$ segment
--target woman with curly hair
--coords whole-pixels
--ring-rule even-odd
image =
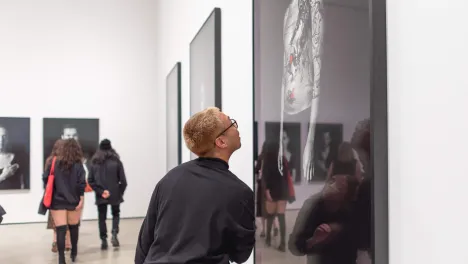
[[[83,152],[78,142],[73,139],[68,139],[63,141],[58,148],[56,155],[54,174],[55,177],[53,189],[52,202],[49,209],[55,225],[57,236],[57,244],[59,264],[65,264],[65,254],[64,256],[66,233],[68,228],[70,232],[71,244],[71,258],[74,263],[76,259],[80,218],[84,197],[84,192],[86,185],[85,173],[82,162],[83,160]],[[48,161],[43,177],[44,184],[47,184],[49,174],[52,166],[53,158]]]
[[[56,253],[57,251],[57,236],[55,226],[53,220],[52,215],[49,211],[48,216],[47,229],[52,229],[53,231],[53,235],[52,252]],[[44,169],[47,169],[47,164],[51,164],[52,161],[54,156],[57,156],[58,150],[62,143],[63,145],[63,140],[60,139],[55,142],[52,150],[50,154],[46,160]],[[68,230],[67,229],[66,238],[66,251],[68,251],[71,249],[70,234]]]

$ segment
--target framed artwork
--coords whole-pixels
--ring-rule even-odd
[[[284,122],[283,127],[282,140],[284,156],[286,158],[291,175],[295,183],[300,183],[302,178],[301,177],[301,124],[292,122]],[[281,122],[265,122],[265,140],[268,142],[276,142],[280,145],[280,138]]]
[[[298,123],[302,125],[297,154],[300,161],[299,177],[295,181],[303,180],[300,186],[295,185],[295,202],[287,204],[286,219],[293,218],[292,223],[304,221],[289,213],[294,210],[310,210],[306,207],[311,196],[318,195],[332,184],[325,181],[327,167],[337,153],[339,144],[345,141],[350,142],[366,166],[363,173],[364,179],[356,189],[359,199],[355,214],[361,214],[360,237],[359,245],[371,250],[357,258],[339,259],[345,256],[339,253],[329,257],[329,262],[340,263],[348,262],[388,264],[388,178],[387,93],[386,0],[253,0],[253,56],[254,116],[256,120],[274,120],[281,124]],[[267,259],[282,261],[263,246],[275,243],[281,251],[295,250],[284,246],[283,236],[279,233],[279,240],[272,242],[267,224],[264,238],[258,239],[255,250],[255,261],[263,262]],[[357,123],[369,117],[369,128],[359,135],[367,140],[357,140],[352,134]],[[278,129],[265,127],[265,137],[277,137],[279,147],[289,142],[289,137],[274,135]],[[300,236],[294,234],[296,227],[287,225],[286,232],[290,240]],[[307,257],[298,258],[297,263],[305,263]],[[262,217],[262,211],[258,210],[257,215]],[[278,168],[282,161],[278,159]],[[266,196],[257,193],[258,197]]]
[[[190,116],[208,107],[215,106],[222,110],[222,86],[221,39],[221,8],[215,8],[209,16],[193,39],[190,43]],[[191,153],[191,159],[196,158],[195,154]]]
[[[319,123],[315,125],[314,151],[313,160],[313,173],[310,178],[307,178],[308,182],[322,182],[326,180],[327,174],[332,161],[337,158],[338,150],[339,146],[343,141],[343,124],[335,124]]]
[[[167,172],[181,163],[182,158],[181,155],[181,139],[182,135],[181,118],[181,63],[177,62],[166,77],[166,160]]]
[[[99,119],[83,118],[43,118],[43,164],[45,164],[46,159],[50,154],[57,139],[69,139],[73,138],[79,142],[82,148],[85,159],[85,163],[88,164],[98,147],[99,143]]]
[[[5,190],[17,190],[30,189],[30,118],[8,117],[0,117],[0,191]]]

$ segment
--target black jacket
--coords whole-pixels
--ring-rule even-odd
[[[85,171],[82,163],[76,163],[72,165],[70,169],[63,168],[60,161],[57,161],[55,167],[55,178],[53,191],[52,202],[50,209],[57,210],[74,210],[80,201],[80,197],[84,195],[84,191],[86,186]],[[47,183],[49,174],[50,174],[51,165],[49,165],[45,171],[43,175],[43,179],[44,187]]]
[[[96,205],[107,204],[113,205],[117,205],[123,202],[123,196],[127,186],[126,178],[122,162],[117,158],[113,157],[107,159],[102,163],[94,163],[92,164],[89,172],[88,181],[89,184],[95,192],[96,196]],[[110,194],[109,198],[107,199],[102,198],[102,193],[106,190],[108,190]]]
[[[308,263],[317,263],[322,264],[337,263],[344,264],[355,263],[357,249],[353,240],[353,235],[352,216],[351,211],[343,211],[334,213],[330,213],[323,210],[323,201],[321,197],[321,192],[312,196],[305,201],[298,215],[292,232],[290,236],[288,246],[292,254],[299,256],[307,255]],[[330,242],[320,244],[312,249],[306,248],[306,241],[313,236],[315,230],[321,223],[340,223],[344,228]]]
[[[240,263],[246,262],[251,254],[255,243],[254,193],[249,187],[229,171],[229,167],[227,163],[219,159],[209,158],[199,158],[183,164],[169,171],[157,185],[153,193],[145,219],[140,230],[134,264],[173,264],[194,263],[229,264],[229,261]]]

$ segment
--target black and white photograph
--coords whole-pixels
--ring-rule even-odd
[[[78,141],[82,148],[86,162],[93,156],[97,149],[99,142],[99,119],[85,119],[63,118],[43,118],[43,165],[52,150],[54,143],[59,139],[68,139],[72,138]]]
[[[379,177],[386,177],[386,147],[370,150],[371,129],[366,130],[358,141],[352,138],[356,123],[369,116],[371,125],[380,122],[379,142],[386,142],[386,95],[385,0],[253,0],[253,48],[254,119],[265,132],[260,132],[257,147],[261,147],[264,141],[272,137],[280,150],[267,148],[268,152],[277,152],[276,159],[266,155],[256,177],[264,180],[255,182],[258,199],[264,199],[257,207],[257,238],[255,246],[255,263],[275,264],[284,263],[346,263],[367,264],[382,251],[388,240],[385,236],[374,236],[373,225],[386,232],[385,194],[386,178],[380,178],[371,186],[380,186],[378,194],[371,198],[370,193],[370,184],[372,173],[366,173],[366,164],[376,170],[375,161],[381,162]],[[344,213],[354,200],[345,195],[333,202],[337,205],[333,213],[315,214],[329,210],[325,204],[335,198],[325,197],[324,193],[334,189],[333,184],[339,174],[353,176],[340,179],[351,183],[347,192],[357,193],[361,197],[360,204],[351,214],[359,219],[359,225],[351,227],[359,231],[359,236],[333,236],[333,243],[310,242],[315,240],[321,223],[325,223],[339,211]],[[290,151],[296,172],[293,177],[294,185],[277,179],[271,172],[277,169],[282,172],[285,166],[284,155],[288,156]],[[288,127],[288,123],[300,123],[301,127],[297,135]],[[371,200],[373,205],[380,203],[373,210],[381,213],[370,218]],[[274,197],[276,188],[289,195]],[[318,220],[305,228],[306,219]],[[263,182],[269,182],[270,188],[263,188]],[[264,124],[266,120],[280,124]],[[336,244],[345,245],[338,248],[331,246]],[[374,263],[380,263],[382,259],[376,258]],[[378,134],[373,132],[373,143]],[[356,164],[361,167],[360,174],[357,169]],[[376,154],[380,151],[381,160]]]
[[[265,140],[268,142],[278,142],[278,144],[282,143],[283,154],[285,158],[288,163],[289,172],[291,176],[295,183],[300,183],[301,181],[301,124],[297,123],[289,122],[283,123],[283,127],[282,140],[280,140],[280,136],[281,122],[265,122]]]
[[[336,159],[338,153],[338,149],[343,140],[343,124],[326,124],[320,123],[315,125],[314,150],[314,154],[313,159],[314,161],[313,174],[309,182],[320,182],[325,181],[327,176],[328,170],[332,161]]]
[[[0,117],[0,190],[17,190],[30,189],[30,118]]]

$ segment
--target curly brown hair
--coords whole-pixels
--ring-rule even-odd
[[[63,144],[60,144],[57,154],[57,161],[60,161],[60,167],[68,170],[69,169],[76,163],[82,163],[84,158],[81,146],[80,145],[75,139],[65,139],[67,140],[63,140]]]
[[[63,145],[64,141],[62,139],[58,139],[54,144],[50,154],[46,160],[45,164],[45,168],[46,168],[51,165],[53,157],[58,155],[58,152],[62,145]]]

